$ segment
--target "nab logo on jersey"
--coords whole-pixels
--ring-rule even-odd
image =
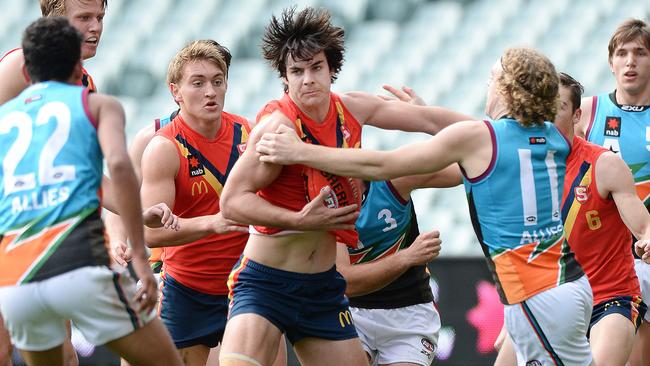
[[[544,137],[530,137],[529,140],[529,144],[532,145],[537,145],[546,144],[546,138]]]
[[[205,171],[203,167],[198,158],[192,155],[188,155],[187,158],[188,159],[189,173],[191,177],[201,176],[205,174]]]
[[[607,116],[606,119],[604,134],[606,136],[616,137],[620,137],[621,131],[621,118],[619,117],[611,116]]]

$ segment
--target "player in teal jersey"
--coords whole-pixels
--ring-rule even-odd
[[[170,364],[179,365],[180,361],[160,321],[149,321],[152,307],[155,303],[155,283],[143,257],[142,220],[135,182],[124,144],[124,113],[118,102],[107,96],[96,94],[89,95],[87,89],[72,85],[81,75],[81,35],[63,18],[40,18],[28,28],[23,38],[25,61],[30,79],[37,83],[0,108],[0,137],[9,148],[1,157],[3,186],[0,190],[2,213],[0,232],[2,236],[0,307],[12,338],[30,365],[62,365],[64,360],[61,345],[65,338],[65,319],[73,319],[85,335],[98,344],[104,343],[136,363],[149,364],[153,358],[150,352],[133,346],[154,342],[158,353],[162,350]],[[103,244],[103,232],[98,210],[100,201],[97,193],[101,179],[102,155],[106,157],[108,168],[116,179],[115,188],[120,190],[115,203],[128,221],[138,259],[134,267],[146,284],[138,293],[125,273],[113,272],[108,268],[108,254]],[[48,302],[47,308],[42,308],[42,301]]]

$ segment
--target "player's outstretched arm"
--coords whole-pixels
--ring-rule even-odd
[[[278,164],[302,164],[343,176],[353,177],[368,180],[387,180],[407,175],[426,174],[440,170],[456,162],[460,162],[471,149],[473,142],[482,131],[476,128],[478,122],[472,121],[455,124],[447,128],[427,141],[414,143],[389,152],[357,149],[337,149],[303,143],[298,137],[293,129],[283,126],[279,126],[274,133],[265,133],[256,145],[256,149],[260,156],[260,161]]]
[[[257,125],[250,135],[247,149],[234,166],[229,176],[221,196],[220,205],[222,212],[226,218],[247,224],[268,226],[286,229],[309,230],[354,229],[351,223],[356,219],[356,204],[334,209],[328,209],[322,204],[328,192],[322,192],[301,210],[297,212],[276,206],[257,195],[258,191],[269,185],[278,177],[282,170],[282,166],[271,163],[261,162],[255,148],[255,144],[259,139],[261,135],[268,131],[274,131],[281,125],[293,131],[286,116],[276,111]]]
[[[442,242],[437,231],[431,231],[419,235],[409,247],[377,261],[351,265],[347,245],[339,243],[337,247],[337,259],[336,263],[337,269],[347,280],[346,296],[359,296],[374,292],[388,285],[413,266],[425,265],[435,259],[439,254]]]
[[[417,105],[410,103],[405,103],[400,100],[387,100],[378,96],[363,92],[350,92],[341,96],[345,105],[361,124],[367,124],[384,129],[435,134],[444,128],[454,123],[461,121],[474,120],[471,116],[442,107]]]
[[[638,197],[635,189],[633,177],[629,168],[619,156],[610,152],[606,152],[600,156],[596,163],[596,178],[599,194],[602,198],[606,198],[610,195],[614,199],[620,215],[623,221],[634,236],[642,242],[636,246],[637,254],[647,261],[650,261],[650,245],[644,244],[650,241],[650,215],[643,203]]]

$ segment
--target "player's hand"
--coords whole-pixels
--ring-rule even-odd
[[[134,257],[132,262],[134,270],[141,282],[141,286],[137,291],[134,299],[139,305],[138,311],[150,312],[153,309],[157,302],[158,290],[157,282],[154,277],[153,273],[146,259],[137,256]]]
[[[213,216],[212,226],[214,234],[223,234],[233,232],[243,232],[248,233],[248,226],[243,226],[235,221],[224,218],[221,212],[220,212]]]
[[[168,205],[164,203],[159,203],[146,209],[143,213],[143,221],[146,226],[152,228],[158,228],[163,227],[167,229],[178,231],[180,228],[179,222],[179,218],[175,215],[172,212]]]
[[[256,145],[256,151],[260,154],[259,161],[264,162],[286,165],[297,164],[296,158],[300,155],[300,148],[303,143],[298,136],[295,130],[285,125],[280,125],[274,133],[265,132]]]
[[[635,244],[635,250],[637,254],[641,259],[647,263],[650,263],[650,240],[646,239],[642,240],[638,240]]]
[[[331,192],[331,188],[326,185],[312,201],[306,204],[300,212],[298,212],[299,217],[298,224],[299,229],[312,231],[335,230],[352,230],[356,227],[354,224],[359,214],[357,208],[359,207],[355,204],[337,208],[328,208],[326,205],[326,199]]]
[[[124,267],[126,267],[129,261],[131,261],[133,256],[131,248],[127,244],[122,241],[110,241],[110,245],[111,249],[110,252],[112,257],[116,263]]]
[[[440,253],[442,240],[441,241],[439,231],[436,230],[424,233],[421,233],[409,247],[399,252],[398,252],[410,266],[425,265],[437,257]]]
[[[388,85],[383,85],[383,89],[391,93],[394,97],[382,95],[379,95],[379,97],[385,100],[393,100],[396,98],[401,101],[409,103],[415,105],[425,106],[426,104],[424,100],[411,88],[406,86],[402,86],[401,90],[397,89],[392,86]]]

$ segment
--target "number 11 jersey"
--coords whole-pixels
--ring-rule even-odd
[[[493,150],[490,165],[484,173],[474,178],[463,177],[474,228],[494,277],[503,304],[519,303],[543,291],[577,279],[584,274],[565,240],[561,210],[561,202],[567,157],[570,151],[569,141],[548,121],[543,126],[523,127],[515,119],[504,118],[496,121],[485,121],[491,135]]]

